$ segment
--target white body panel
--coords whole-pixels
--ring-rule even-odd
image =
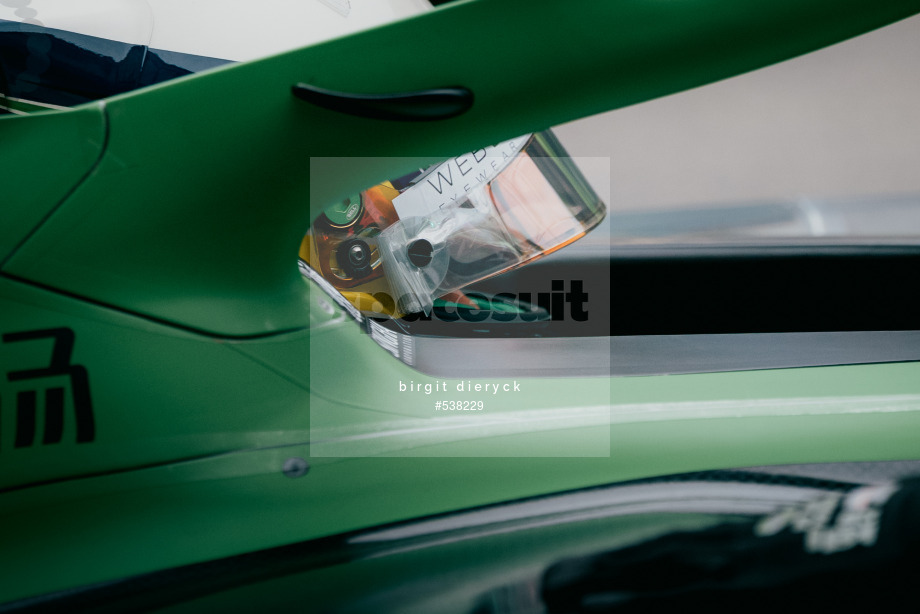
[[[432,8],[426,0],[263,0],[259,2],[239,0],[0,0],[0,19],[28,23],[163,50],[236,61],[246,61],[309,45],[412,16]]]

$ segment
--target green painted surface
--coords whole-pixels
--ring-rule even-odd
[[[408,21],[283,55],[173,82],[77,110],[0,119],[0,163],[4,194],[0,252],[10,254],[0,286],[1,334],[67,327],[75,333],[72,363],[87,368],[96,428],[93,442],[76,443],[72,406],[66,406],[61,443],[43,446],[41,420],[33,445],[16,447],[16,399],[25,384],[0,378],[0,602],[430,514],[651,475],[748,465],[917,458],[920,454],[920,363],[619,379],[526,380],[523,392],[448,430],[427,399],[408,401],[395,388],[397,381],[433,382],[387,355],[338,310],[324,313],[294,266],[298,243],[313,214],[330,202],[407,168],[557,123],[702,84],[816,48],[919,11],[918,2],[825,1],[563,2],[507,0],[458,3]],[[387,138],[391,125],[309,107],[293,99],[288,88],[299,81],[351,91],[400,91],[461,83],[476,92],[476,105],[468,115],[445,122],[404,126],[398,138]],[[4,373],[49,365],[50,340],[0,343],[0,366]],[[545,429],[514,417],[527,410],[549,418],[573,406],[610,408]],[[284,478],[280,465],[293,455],[310,459],[311,471],[301,479]],[[311,157],[330,156],[312,173],[323,181],[310,185]],[[433,426],[402,438],[404,423]],[[477,61],[477,50],[487,48],[489,61]],[[488,420],[509,417],[501,428]]]
[[[867,416],[836,415],[806,418],[745,418],[635,425],[611,431],[612,456],[601,459],[388,458],[311,459],[312,469],[303,479],[285,479],[279,470],[285,454],[303,455],[305,448],[244,453],[235,461],[229,457],[197,462],[197,475],[191,476],[179,465],[5,494],[0,532],[4,545],[4,600],[22,596],[216,558],[397,520],[537,494],[662,473],[766,463],[873,460],[917,457],[916,431],[920,425],[920,412]]]
[[[316,215],[328,204],[384,179],[455,154],[574,119],[693,87],[803,53],[920,11],[917,0],[810,0],[653,2],[638,0],[580,2],[577,6],[550,0],[461,2],[405,21],[262,60],[231,66],[111,99],[105,105],[110,137],[101,164],[61,209],[10,261],[4,271],[108,304],[223,336],[248,336],[306,327],[303,290],[289,261],[311,219],[308,203],[313,200]],[[452,120],[401,125],[395,138],[391,122],[358,118],[310,106],[292,97],[290,87],[299,82],[352,92],[401,92],[457,84],[471,88],[476,98],[471,112]],[[322,181],[310,186],[311,158],[337,156],[311,168]]]
[[[40,482],[166,462],[220,452],[277,444],[306,433],[309,427],[306,391],[246,358],[223,343],[131,317],[0,278],[0,299],[3,305],[2,334],[67,327],[75,336],[71,363],[87,368],[96,430],[94,442],[77,444],[73,402],[68,398],[73,385],[65,375],[16,382],[0,381],[0,438],[0,490]],[[41,445],[45,425],[40,411],[33,445],[18,448],[13,444],[17,423],[15,407],[18,393],[35,389],[41,398],[45,389],[58,385],[68,391],[61,444]],[[52,353],[52,339],[0,344],[0,373],[48,366]]]
[[[65,310],[77,337],[73,359],[89,368],[99,432],[97,442],[1,451],[3,467],[14,482],[48,469],[63,475],[88,474],[106,467],[118,473],[7,491],[0,512],[0,543],[4,543],[4,600],[221,557],[379,524],[524,497],[647,476],[704,469],[780,463],[905,459],[920,457],[920,363],[673,376],[563,381],[574,386],[602,386],[611,397],[610,422],[534,431],[526,420],[501,433],[432,432],[420,439],[393,437],[390,450],[348,448],[351,458],[317,456],[312,449],[329,444],[324,433],[363,435],[394,419],[390,390],[399,377],[425,378],[383,352],[350,321],[328,315],[314,327],[338,341],[338,355],[360,361],[362,380],[319,397],[340,374],[340,363],[331,359],[313,367],[312,380],[320,392],[310,393],[296,382],[310,365],[303,332],[283,338],[225,344],[77,305]],[[580,395],[558,385],[555,391],[533,386],[538,380],[522,380],[525,392],[511,403],[492,404],[485,418],[543,407],[560,412]],[[609,444],[609,455],[553,458],[553,450],[578,451],[588,440]],[[306,457],[313,467],[305,477],[290,480],[280,473],[285,458]],[[128,359],[100,340],[118,337],[130,346],[149,345],[150,358],[137,351]],[[52,309],[37,296],[28,303],[49,313],[40,325],[63,321],[64,304]],[[433,411],[422,417],[406,406],[398,417],[439,423]],[[307,411],[324,422],[318,432],[307,432]],[[160,378],[165,388],[159,392],[149,385]],[[170,464],[166,459],[208,457]],[[80,348],[96,332],[100,341]],[[141,468],[155,459],[163,466]],[[257,362],[240,365],[248,354]],[[524,457],[497,457],[518,452]]]
[[[0,120],[0,211],[2,215],[0,226],[0,264],[4,261],[28,236],[69,194],[92,168],[101,155],[105,139],[105,118],[100,104],[79,110],[62,113],[43,113],[28,117],[9,116]]]

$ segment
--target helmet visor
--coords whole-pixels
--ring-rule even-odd
[[[366,315],[397,317],[410,313],[429,312],[435,299],[486,278],[516,268],[561,248],[582,237],[602,220],[607,210],[552,133],[547,131],[513,139],[374,186],[351,198],[330,206],[314,221],[301,246],[300,256]]]

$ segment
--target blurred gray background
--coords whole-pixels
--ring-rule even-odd
[[[572,157],[596,157],[578,162],[600,195],[609,193],[611,210],[626,210],[736,204],[807,198],[832,199],[894,195],[920,195],[920,17],[915,17],[802,57],[703,87],[559,126],[554,130]]]

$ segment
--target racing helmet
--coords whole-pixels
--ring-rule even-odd
[[[313,222],[301,243],[299,258],[366,315],[374,317],[400,317],[409,313],[430,312],[435,299],[456,292],[477,281],[514,269],[576,241],[604,220],[606,208],[550,130],[508,140],[381,183],[327,207]]]

